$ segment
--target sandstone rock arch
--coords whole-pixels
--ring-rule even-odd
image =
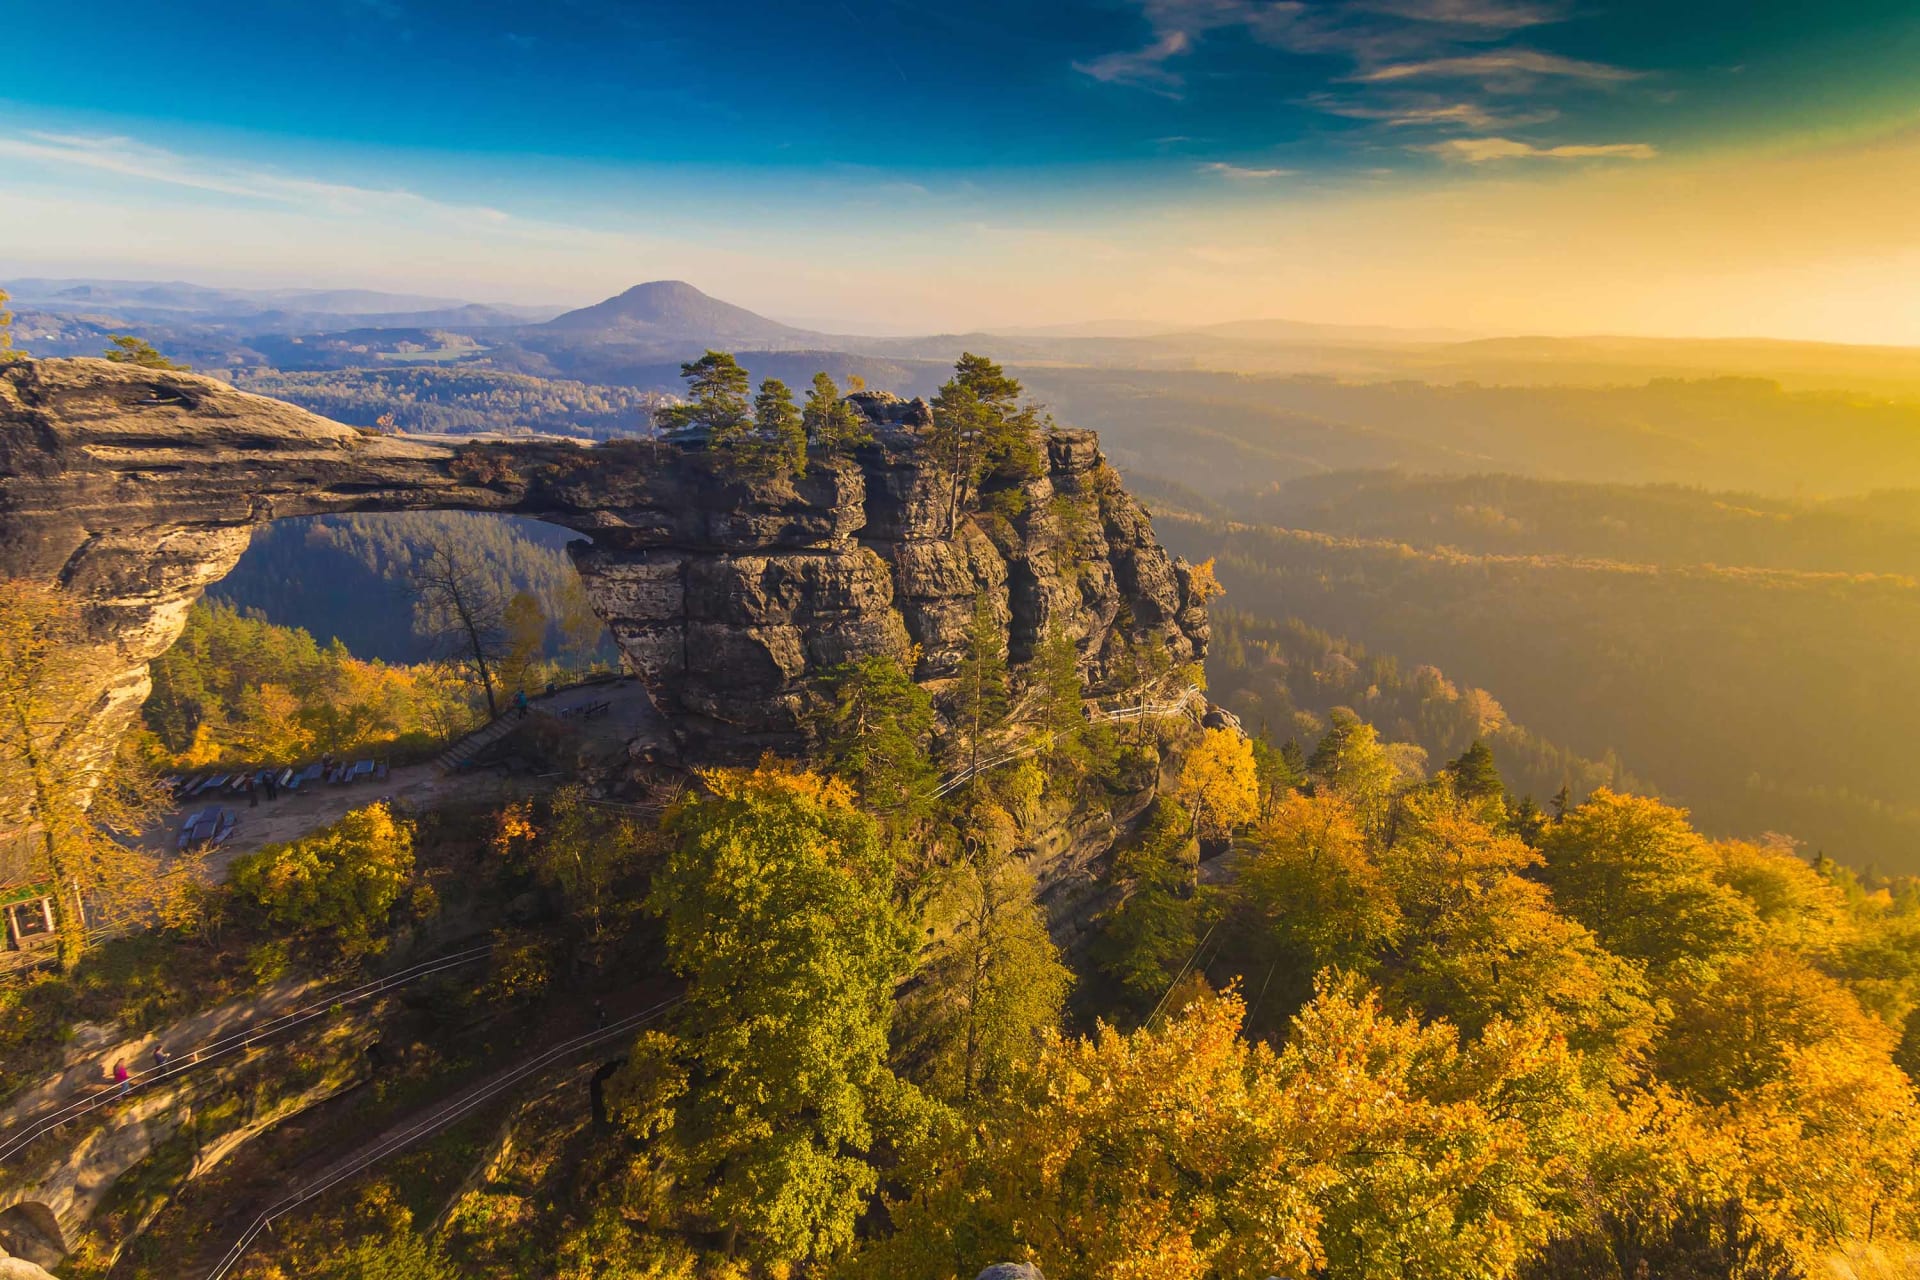
[[[794,480],[750,481],[723,475],[702,450],[618,440],[590,448],[549,438],[481,443],[371,434],[197,375],[88,360],[45,360],[0,365],[0,577],[59,582],[84,602],[99,678],[90,736],[104,752],[123,732],[148,691],[147,664],[177,639],[193,601],[234,566],[256,525],[277,518],[328,513],[460,509],[529,515],[592,536],[569,548],[591,601],[692,759],[738,759],[803,743],[798,717],[808,686],[833,665],[872,653],[918,654],[916,677],[935,686],[952,668],[978,591],[991,597],[1017,660],[1057,623],[1078,641],[1089,680],[1100,681],[1127,636],[1156,638],[1183,661],[1204,652],[1208,624],[1187,572],[1155,543],[1145,512],[1120,488],[1090,432],[1060,431],[1049,437],[1047,473],[1027,484],[1025,511],[1011,518],[971,514],[949,529],[945,516],[946,474],[925,444],[926,406],[873,395],[860,399],[877,439],[851,457],[818,461]]]

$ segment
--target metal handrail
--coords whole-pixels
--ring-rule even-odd
[[[274,1220],[412,1143],[457,1121],[511,1086],[569,1054],[605,1040],[630,1033],[682,1003],[685,997],[677,997],[564,1042],[486,1082],[476,1090],[452,1101],[348,1160],[321,1171],[319,1182],[302,1187],[260,1213],[208,1274],[207,1280],[224,1280],[252,1243]]]
[[[0,1142],[0,1160],[8,1159],[47,1133],[116,1102],[139,1090],[251,1047],[258,1040],[307,1023],[349,1004],[357,1003],[470,962],[492,952],[490,943],[422,962],[359,986],[330,994],[324,999],[275,1016],[262,1023],[224,1034],[192,1050],[189,1056],[130,1073],[128,1080],[82,1098],[32,1120]]]

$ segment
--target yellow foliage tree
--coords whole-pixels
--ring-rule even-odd
[[[1177,1280],[1312,1272],[1341,1280],[1510,1276],[1576,1208],[1583,1099],[1575,1064],[1546,1028],[1500,1023],[1464,1048],[1449,1025],[1388,1018],[1368,991],[1352,982],[1331,982],[1297,1019],[1287,1047],[1278,1054],[1239,1035],[1245,1008],[1236,994],[1196,999],[1158,1028],[1123,1035],[1107,1027],[1088,1039],[1054,1038],[968,1126],[957,1126],[904,1171],[912,1192],[888,1205],[897,1230],[850,1268],[859,1277],[941,1277],[970,1274],[985,1259],[1031,1259],[1052,1280]]]
[[[1244,735],[1225,727],[1203,730],[1202,738],[1187,754],[1173,796],[1189,812],[1197,833],[1210,838],[1226,838],[1235,828],[1254,819],[1259,809],[1259,783],[1252,745]]]
[[[116,779],[109,746],[89,737],[90,713],[99,694],[97,675],[88,657],[92,650],[77,604],[57,588],[31,580],[0,581],[0,806],[0,829],[13,828],[26,852],[27,874],[51,889],[61,967],[72,968],[86,946],[87,922],[83,901],[95,912],[148,912],[159,907],[168,883],[158,860],[127,836],[158,808],[158,792],[129,773]]]

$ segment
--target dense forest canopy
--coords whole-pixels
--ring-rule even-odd
[[[501,599],[523,591],[536,598],[547,620],[546,643],[548,655],[611,659],[611,643],[589,606],[564,547],[579,534],[525,518],[461,512],[427,512],[298,518],[273,522],[256,530],[251,545],[234,569],[210,593],[213,599],[329,640],[338,639],[355,655],[397,663],[420,662],[437,656],[434,638],[423,630],[410,577],[437,546],[458,547]]]
[[[1920,800],[1904,762],[1920,700],[1920,671],[1911,639],[1920,623],[1920,593],[1903,577],[1688,565],[1673,567],[1555,556],[1489,555],[1293,530],[1162,519],[1169,544],[1191,555],[1213,555],[1238,607],[1265,616],[1296,616],[1337,635],[1367,637],[1368,649],[1422,662],[1494,691],[1515,718],[1584,756],[1616,752],[1627,769],[1691,805],[1711,828],[1734,834],[1779,830],[1839,856],[1902,871],[1920,870]]]

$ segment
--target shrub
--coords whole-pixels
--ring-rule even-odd
[[[414,867],[413,832],[409,824],[395,820],[385,804],[375,804],[349,814],[335,824],[296,841],[267,847],[234,863],[230,878],[239,897],[260,910],[272,924],[306,934],[327,936],[344,954],[355,955],[378,950],[379,936]]]

